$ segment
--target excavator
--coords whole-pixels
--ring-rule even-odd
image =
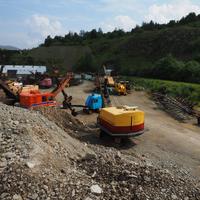
[[[67,73],[67,74],[57,85],[57,87],[50,92],[41,93],[39,90],[31,90],[27,92],[21,92],[19,96],[19,100],[20,106],[28,108],[30,108],[38,106],[56,106],[57,104],[55,98],[61,91],[65,94],[65,99],[66,97],[66,95],[64,91],[65,86],[67,85],[73,76],[73,74],[71,73]]]
[[[39,106],[56,106],[57,104],[55,97],[62,91],[65,96],[65,100],[66,98],[69,102],[69,99],[64,91],[65,86],[69,84],[69,82],[73,76],[73,74],[71,73],[67,73],[65,77],[59,82],[57,84],[56,88],[54,89],[50,92],[40,92],[40,91],[37,85],[29,85],[24,87],[22,86],[18,86],[14,85],[14,82],[11,84],[1,79],[0,80],[0,88],[2,88],[6,95],[9,99],[12,99],[12,104],[18,103],[22,107],[29,108],[33,108]],[[3,69],[1,67],[0,73],[0,77],[1,77]]]
[[[104,79],[107,85],[107,87],[111,94],[118,95],[127,95],[127,84],[126,86],[125,82],[116,82],[111,75],[111,74],[110,70],[107,70],[105,64],[103,67],[104,75]]]
[[[41,92],[38,87],[37,85],[30,85],[23,87],[17,87],[14,85],[9,84],[6,82],[0,79],[0,86],[4,91],[7,94],[5,95],[11,99],[12,99],[12,105],[18,105],[25,108],[29,108],[31,109],[36,107],[47,106],[57,106],[57,102],[56,102],[55,98],[61,91],[64,97],[63,106],[64,109],[68,109],[71,111],[72,115],[76,116],[77,112],[75,111],[75,107],[82,107],[84,112],[89,113],[92,111],[98,111],[101,107],[102,109],[102,99],[101,95],[93,93],[87,97],[85,104],[86,105],[72,105],[71,100],[72,102],[72,96],[68,96],[66,92],[64,90],[65,87],[69,85],[70,81],[72,80],[74,76],[73,73],[67,73],[67,75],[61,80],[58,79],[58,77],[54,77],[56,78],[57,85],[55,89],[54,89],[50,92]],[[14,84],[14,82],[11,83]]]

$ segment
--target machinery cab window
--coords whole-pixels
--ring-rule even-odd
[[[53,99],[54,101],[53,96],[49,96],[48,99],[48,101],[53,101]]]
[[[42,102],[46,102],[47,101],[47,97],[46,96],[42,96]]]
[[[93,103],[98,103],[98,99],[93,99]]]

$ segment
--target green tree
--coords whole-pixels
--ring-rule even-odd
[[[177,79],[180,79],[179,76],[180,69],[184,67],[184,63],[175,59],[172,55],[169,55],[165,57],[156,62],[155,66],[152,70],[152,73],[155,78],[170,80],[175,80],[180,81]]]
[[[52,40],[53,40],[50,35],[48,35],[44,42],[44,46],[50,46],[52,44]]]
[[[186,63],[184,68],[182,69],[181,73],[183,77],[184,81],[189,82],[196,82],[200,83],[200,64],[196,61],[190,61]]]
[[[80,72],[95,72],[95,69],[97,69],[97,63],[94,57],[91,53],[88,53],[86,54],[80,58],[80,59],[74,67],[75,71]]]

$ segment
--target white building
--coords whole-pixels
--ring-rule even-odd
[[[28,75],[33,73],[35,74],[37,72],[43,74],[46,72],[46,66],[36,66],[22,65],[24,66],[20,65],[4,65],[3,72],[3,74],[21,75],[23,76],[24,75]],[[1,64],[0,67],[1,69]]]

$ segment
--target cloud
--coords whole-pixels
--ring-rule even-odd
[[[25,35],[24,34],[24,39],[26,42],[26,47],[36,46],[43,42],[45,38],[49,35],[53,37],[57,35],[61,35],[64,34],[64,29],[60,21],[57,19],[43,15],[35,14],[25,21],[25,23],[27,27],[27,31]]]
[[[149,7],[147,16],[144,19],[148,21],[153,20],[154,22],[165,23],[169,22],[171,20],[177,20],[190,13],[191,12],[200,13],[200,5],[195,4],[193,3],[189,0],[176,0],[178,1],[173,1],[173,3],[164,4],[160,5],[154,4],[153,5]]]
[[[63,33],[63,28],[61,22],[57,20],[49,18],[49,17],[41,15],[35,14],[36,15],[32,15],[32,17],[26,21],[29,27],[31,32],[42,36],[43,37],[47,37],[49,35],[53,36],[58,35]]]
[[[135,22],[131,17],[124,15],[119,15],[115,17],[113,18],[115,19],[109,19],[102,23],[101,22],[101,26],[105,32],[109,31],[113,31],[115,28],[122,29],[126,31],[128,31],[135,27],[136,23]]]

